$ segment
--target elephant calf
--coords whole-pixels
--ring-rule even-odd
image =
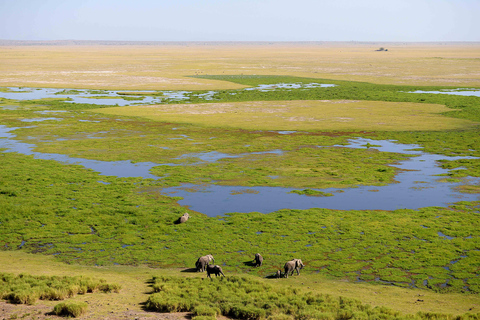
[[[258,253],[256,253],[255,256],[255,267],[258,267],[262,266],[263,261],[263,257]]]
[[[304,266],[303,262],[299,259],[294,259],[290,261],[287,261],[284,266],[284,277],[287,278],[288,278],[288,273],[290,273],[290,275],[293,275],[293,271],[297,271],[297,275],[299,275],[299,270],[301,270]]]
[[[208,276],[211,280],[211,275],[212,273],[215,274],[216,277],[220,275],[225,276],[223,273],[222,268],[218,265],[207,265],[206,269],[207,273],[207,278]]]
[[[214,261],[213,255],[207,255],[199,258],[195,264],[195,266],[197,270],[197,272],[201,272],[205,271],[207,266],[210,261]]]

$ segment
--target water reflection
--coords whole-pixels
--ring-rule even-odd
[[[480,90],[476,89],[445,89],[447,90],[435,91],[424,91],[420,90],[409,92],[412,93],[419,93],[438,94],[447,94],[452,95],[469,96],[473,96],[480,97]]]
[[[193,97],[208,101],[212,100],[217,91],[209,91],[205,93],[197,93],[190,91],[134,91],[124,92],[105,90],[71,89],[37,88],[23,88],[9,87],[7,92],[0,92],[0,98],[16,100],[36,100],[48,98],[57,98],[62,99],[66,102],[71,103],[117,106],[127,106],[143,104],[156,104],[165,103],[171,101],[183,101],[187,102]],[[279,89],[303,89],[322,87],[331,87],[336,85],[330,84],[308,83],[309,84],[295,83],[280,83],[278,84],[260,85],[256,87],[242,89],[245,90],[258,90],[263,92],[272,91]]]
[[[472,159],[474,157],[451,157],[425,153],[419,150],[419,146],[400,144],[390,141],[380,141],[360,138],[350,140],[348,146],[335,146],[347,148],[363,148],[367,145],[383,152],[395,152],[413,155],[413,157],[394,165],[402,170],[394,177],[397,182],[386,186],[364,186],[356,188],[338,189],[324,189],[319,191],[335,194],[331,197],[314,197],[292,193],[293,188],[267,187],[246,187],[185,185],[159,190],[165,194],[184,197],[179,204],[212,217],[232,212],[258,212],[267,213],[283,209],[307,209],[315,207],[344,210],[393,210],[402,208],[415,209],[431,206],[446,206],[451,202],[479,200],[479,195],[460,193],[454,189],[461,183],[440,182],[441,177],[435,176],[449,171],[438,166],[436,162],[442,160]],[[78,164],[107,176],[128,177],[137,177],[157,179],[161,178],[150,173],[150,168],[161,165],[175,165],[167,163],[162,164],[149,162],[133,163],[129,161],[103,161],[74,158],[67,155],[35,152],[31,150],[36,146],[14,140],[12,131],[16,129],[0,125],[0,148],[5,148],[7,152],[16,152],[27,155],[32,155],[37,159],[54,160],[70,164]],[[249,154],[233,155],[216,152],[189,154],[179,158],[194,158],[203,161],[212,162],[225,158],[244,156]],[[470,183],[480,184],[480,178],[470,178]],[[267,152],[281,154],[281,149]]]
[[[475,201],[480,199],[479,195],[461,193],[454,189],[461,183],[440,182],[441,177],[435,176],[449,171],[438,166],[436,161],[443,160],[473,159],[470,157],[451,157],[426,153],[416,150],[420,146],[399,144],[392,141],[381,141],[358,138],[349,141],[351,145],[338,147],[355,148],[365,148],[365,144],[380,145],[379,147],[370,147],[385,152],[395,152],[416,155],[410,159],[400,162],[393,166],[405,170],[398,173],[394,179],[399,182],[383,186],[362,186],[357,188],[337,189],[332,188],[319,190],[328,193],[333,193],[334,197],[315,197],[290,193],[294,188],[266,187],[236,187],[212,185],[208,186],[183,185],[162,190],[166,194],[184,197],[179,203],[193,210],[212,216],[222,215],[229,212],[258,212],[267,213],[283,209],[296,209],[323,208],[343,210],[376,210],[415,209],[431,206],[446,206],[450,203],[461,201]],[[469,183],[480,184],[480,179],[471,177]]]
[[[162,165],[157,163],[147,162],[132,163],[131,161],[105,161],[84,159],[71,157],[67,155],[50,153],[44,153],[32,151],[36,146],[33,144],[25,143],[12,139],[15,135],[10,132],[18,128],[9,128],[3,125],[0,125],[0,149],[5,148],[7,152],[17,152],[26,155],[33,155],[35,159],[53,160],[68,164],[77,164],[100,173],[101,175],[123,177],[141,177],[146,178],[159,179],[159,177],[151,174],[150,171],[151,167]]]

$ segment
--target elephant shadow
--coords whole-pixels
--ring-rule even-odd
[[[189,269],[185,269],[180,272],[187,273],[196,273],[197,271],[197,269],[195,268],[187,268]]]
[[[255,267],[256,265],[255,261],[250,260],[242,263],[246,266],[252,267]]]

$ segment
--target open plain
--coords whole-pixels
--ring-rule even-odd
[[[461,194],[480,194],[480,43],[151,43],[147,44],[87,43],[68,45],[61,43],[4,43],[0,44],[0,248],[0,298],[0,319],[34,319],[59,318],[51,312],[60,301],[37,300],[31,305],[11,303],[19,292],[37,292],[21,282],[9,287],[4,283],[14,275],[55,276],[88,276],[121,286],[119,293],[82,292],[64,300],[89,305],[80,319],[207,319],[227,317],[241,319],[478,319],[480,315],[480,200],[462,201]],[[227,212],[215,217],[179,204],[182,197],[161,191],[173,186],[200,193],[206,185],[227,185],[242,188],[296,188],[300,201],[316,196],[331,196],[366,185],[370,192],[394,184],[401,170],[396,165],[417,155],[377,149],[375,140],[406,144],[430,154],[459,157],[436,162],[445,171],[432,186],[422,179],[420,167],[416,187],[405,191],[413,197],[423,189],[436,189],[452,183],[459,192],[457,202],[409,210],[407,204],[394,210],[336,210],[320,207],[305,209],[286,208],[272,212]],[[114,171],[107,175],[77,164],[65,164],[66,156],[113,168],[119,164],[147,165],[154,178]],[[210,279],[194,270],[197,257],[212,253],[227,277]],[[300,274],[276,280],[271,276],[292,258],[301,258],[306,265]],[[22,93],[35,93],[37,88],[62,89],[48,96],[22,100]],[[244,189],[223,199],[211,198],[212,203],[228,201],[228,197],[257,196],[257,189]],[[356,149],[344,147],[355,137],[374,140]],[[130,102],[124,106],[103,104],[112,92],[120,94],[115,99]],[[263,266],[255,269],[251,260],[260,251],[265,259]],[[186,223],[174,224],[185,211],[191,216]],[[86,97],[93,103],[75,103],[75,97]],[[141,103],[152,96],[156,103]],[[211,301],[202,292],[211,293]]]

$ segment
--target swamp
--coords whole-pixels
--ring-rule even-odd
[[[236,44],[132,46],[0,46],[0,281],[0,295],[6,315],[35,318],[32,312],[10,303],[40,306],[36,318],[56,310],[79,309],[79,318],[96,319],[112,312],[115,319],[173,313],[179,317],[257,319],[480,319],[480,76],[480,45],[391,44],[387,53],[374,52],[378,44]],[[194,272],[197,258],[211,253],[227,277],[206,280],[206,274]],[[274,274],[293,258],[301,258],[305,266],[299,275],[275,280]],[[63,304],[48,299],[40,280],[61,282]],[[262,267],[254,268],[253,258],[258,251],[265,258]],[[101,289],[85,289],[80,282],[85,278]],[[186,211],[191,217],[183,224],[175,223]]]

